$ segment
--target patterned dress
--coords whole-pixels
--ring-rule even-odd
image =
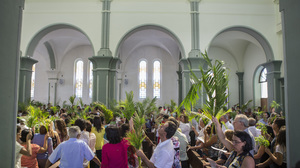
[[[174,148],[175,152],[173,165],[172,168],[181,168],[180,159],[180,153],[179,155],[180,147],[180,143],[177,137],[173,137],[171,138]]]

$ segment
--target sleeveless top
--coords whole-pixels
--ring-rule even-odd
[[[224,165],[225,166],[229,168],[240,168],[242,165],[243,161],[246,156],[250,156],[253,157],[249,152],[245,154],[242,154],[237,156],[237,152],[235,151],[231,152],[231,153],[226,162]]]
[[[175,152],[173,166],[172,164],[172,168],[181,168],[180,159],[180,153],[179,155],[180,147],[180,143],[178,139],[178,138],[173,136],[172,138],[171,136],[171,138]]]
[[[55,133],[53,137],[50,138],[52,138],[53,148],[54,149],[58,146],[57,141],[57,136],[56,138]]]

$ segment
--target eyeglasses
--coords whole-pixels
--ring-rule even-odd
[[[235,140],[232,141],[233,144],[237,144],[242,143],[242,142]]]

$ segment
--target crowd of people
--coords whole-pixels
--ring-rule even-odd
[[[16,140],[16,168],[26,167],[29,168],[47,168],[59,161],[59,167],[64,168],[73,168],[77,167],[92,168],[134,168],[139,166],[138,157],[140,157],[145,167],[155,168],[187,168],[191,167],[187,153],[190,150],[197,152],[203,159],[204,166],[209,166],[213,164],[218,167],[286,167],[286,150],[285,119],[279,114],[273,111],[257,113],[250,110],[241,111],[238,106],[233,108],[234,114],[230,113],[221,116],[220,120],[214,117],[210,120],[204,116],[194,118],[189,121],[189,117],[183,108],[179,116],[168,108],[160,107],[157,112],[146,119],[146,123],[144,127],[145,139],[151,145],[154,150],[151,157],[147,156],[146,152],[141,149],[135,149],[129,142],[126,136],[129,131],[134,131],[133,121],[120,117],[114,116],[113,120],[109,123],[106,122],[100,109],[95,108],[87,113],[88,119],[79,118],[72,124],[69,123],[73,114],[66,113],[66,110],[62,109],[55,113],[48,108],[42,107],[45,112],[49,112],[50,115],[60,117],[48,125],[40,125],[38,129],[32,128],[28,128],[25,124],[23,119],[18,120]],[[255,138],[262,136],[269,142],[269,146],[262,145],[255,141]],[[155,135],[154,139],[147,138],[148,132]],[[199,109],[197,113],[201,114],[203,110]],[[79,105],[78,110],[82,110]]]

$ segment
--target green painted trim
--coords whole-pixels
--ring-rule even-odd
[[[55,57],[53,49],[51,45],[47,40],[44,44],[47,50],[50,62],[50,67],[52,70],[56,69],[56,64]]]

